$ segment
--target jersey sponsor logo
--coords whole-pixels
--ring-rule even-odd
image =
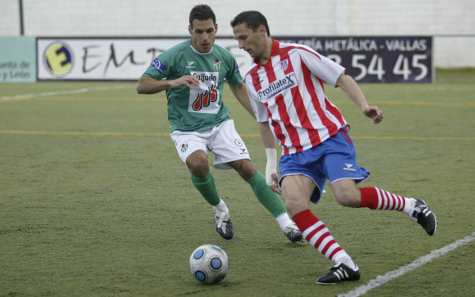
[[[192,72],[191,75],[202,82],[214,82],[216,85],[217,83],[217,76],[215,73],[205,72]]]
[[[165,74],[167,68],[166,64],[165,64],[162,62],[157,58],[155,58],[152,62],[152,66],[157,70],[162,73]]]
[[[288,74],[283,78],[276,80],[271,83],[266,87],[258,91],[257,94],[259,98],[260,101],[264,101],[265,99],[273,97],[282,92],[285,90],[297,85],[296,77],[295,73],[291,72],[293,73]]]
[[[210,89],[206,91],[198,93],[192,104],[192,108],[194,111],[198,111],[202,110],[202,109],[210,106],[210,104],[217,101],[217,90],[215,85],[212,85]]]
[[[219,82],[219,72],[201,72],[197,71],[195,72],[191,72],[191,75],[200,81],[200,85],[198,88],[194,88],[190,89],[189,110],[194,112],[211,113],[215,113],[219,112],[220,108],[220,103],[218,102],[219,96],[219,92],[218,88]]]

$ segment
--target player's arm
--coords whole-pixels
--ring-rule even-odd
[[[269,126],[269,122],[262,122],[258,124],[262,140],[265,148],[266,160],[266,167],[265,171],[266,183],[270,186],[272,186],[273,190],[277,192],[279,191],[278,186],[277,163],[277,151],[275,145],[275,139]]]
[[[275,144],[275,139],[269,125],[267,110],[265,108],[256,98],[253,99],[248,97],[248,101],[251,109],[258,123],[260,135],[265,149],[266,159],[266,168],[265,172],[266,182],[269,186],[272,186],[272,189],[277,192],[279,191],[277,181],[278,178],[277,173],[277,152]]]
[[[374,121],[374,123],[378,123],[382,121],[383,117],[382,111],[376,106],[370,106],[364,94],[358,85],[351,76],[345,74],[345,68],[326,57],[319,54],[311,48],[304,46],[300,46],[298,52],[303,62],[315,76],[329,84],[341,88],[348,96],[360,109],[363,113]]]
[[[193,87],[199,85],[199,80],[194,77],[190,75],[186,75],[174,80],[168,80],[166,79],[158,80],[144,74],[139,80],[136,89],[138,94],[153,94],[172,88],[183,86]]]
[[[344,73],[342,73],[339,77],[336,83],[336,86],[340,87],[347,95],[360,109],[366,116],[372,119],[374,123],[378,123],[382,121],[383,117],[383,113],[377,106],[373,106],[369,105],[366,97],[354,79],[350,76]]]
[[[267,185],[273,185],[273,174],[277,179],[277,156],[274,137],[270,129],[268,122],[266,120],[263,122],[259,122],[259,131],[265,148],[266,158],[266,170],[265,174]],[[259,119],[261,117],[258,110],[254,111],[251,101],[248,95],[247,90],[244,84],[238,84],[236,85],[230,85],[231,90],[240,103],[253,117]]]
[[[254,110],[253,109],[251,105],[247,90],[244,84],[229,84],[231,90],[234,95],[239,102],[248,112],[251,116],[255,118]]]

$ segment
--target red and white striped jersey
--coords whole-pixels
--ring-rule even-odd
[[[307,46],[289,43],[282,43],[273,39],[271,58],[266,65],[254,64],[244,78],[258,122],[264,122],[268,121],[275,137],[279,140],[283,148],[282,153],[285,155],[303,151],[315,147],[338,132],[338,130],[347,125],[346,121],[337,107],[329,101],[324,92],[324,82],[335,86],[338,78],[346,70],[342,66],[323,56]]]

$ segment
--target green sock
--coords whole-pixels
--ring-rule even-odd
[[[260,172],[256,172],[256,173],[248,182],[251,186],[251,187],[260,203],[275,217],[276,217],[287,211],[286,210],[282,200],[279,195],[272,191],[270,187],[267,184],[264,177]]]
[[[219,203],[220,199],[218,195],[213,176],[209,173],[206,177],[199,177],[192,175],[191,179],[193,184],[197,190],[198,190],[208,203],[214,206],[215,206]]]

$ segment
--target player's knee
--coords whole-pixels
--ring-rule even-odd
[[[206,154],[196,153],[198,154],[193,154],[188,157],[186,161],[186,164],[191,173],[195,176],[199,176],[202,177],[206,176],[209,172],[209,169],[208,158]]]
[[[288,199],[286,200],[285,201],[285,205],[288,212],[291,217],[307,209],[308,209],[308,203],[302,199]]]
[[[358,207],[360,204],[359,199],[359,192],[356,187],[346,187],[334,192],[334,195],[337,202],[338,203],[344,206],[351,207]]]
[[[285,206],[290,216],[292,217],[296,214],[307,209],[308,207],[308,202],[303,195],[299,195],[299,193],[293,192],[291,192],[283,190],[282,192],[282,196],[285,203]]]
[[[254,166],[251,161],[247,160],[240,160],[232,162],[231,166],[238,172],[241,177],[247,181],[249,181],[256,173],[257,172]]]

